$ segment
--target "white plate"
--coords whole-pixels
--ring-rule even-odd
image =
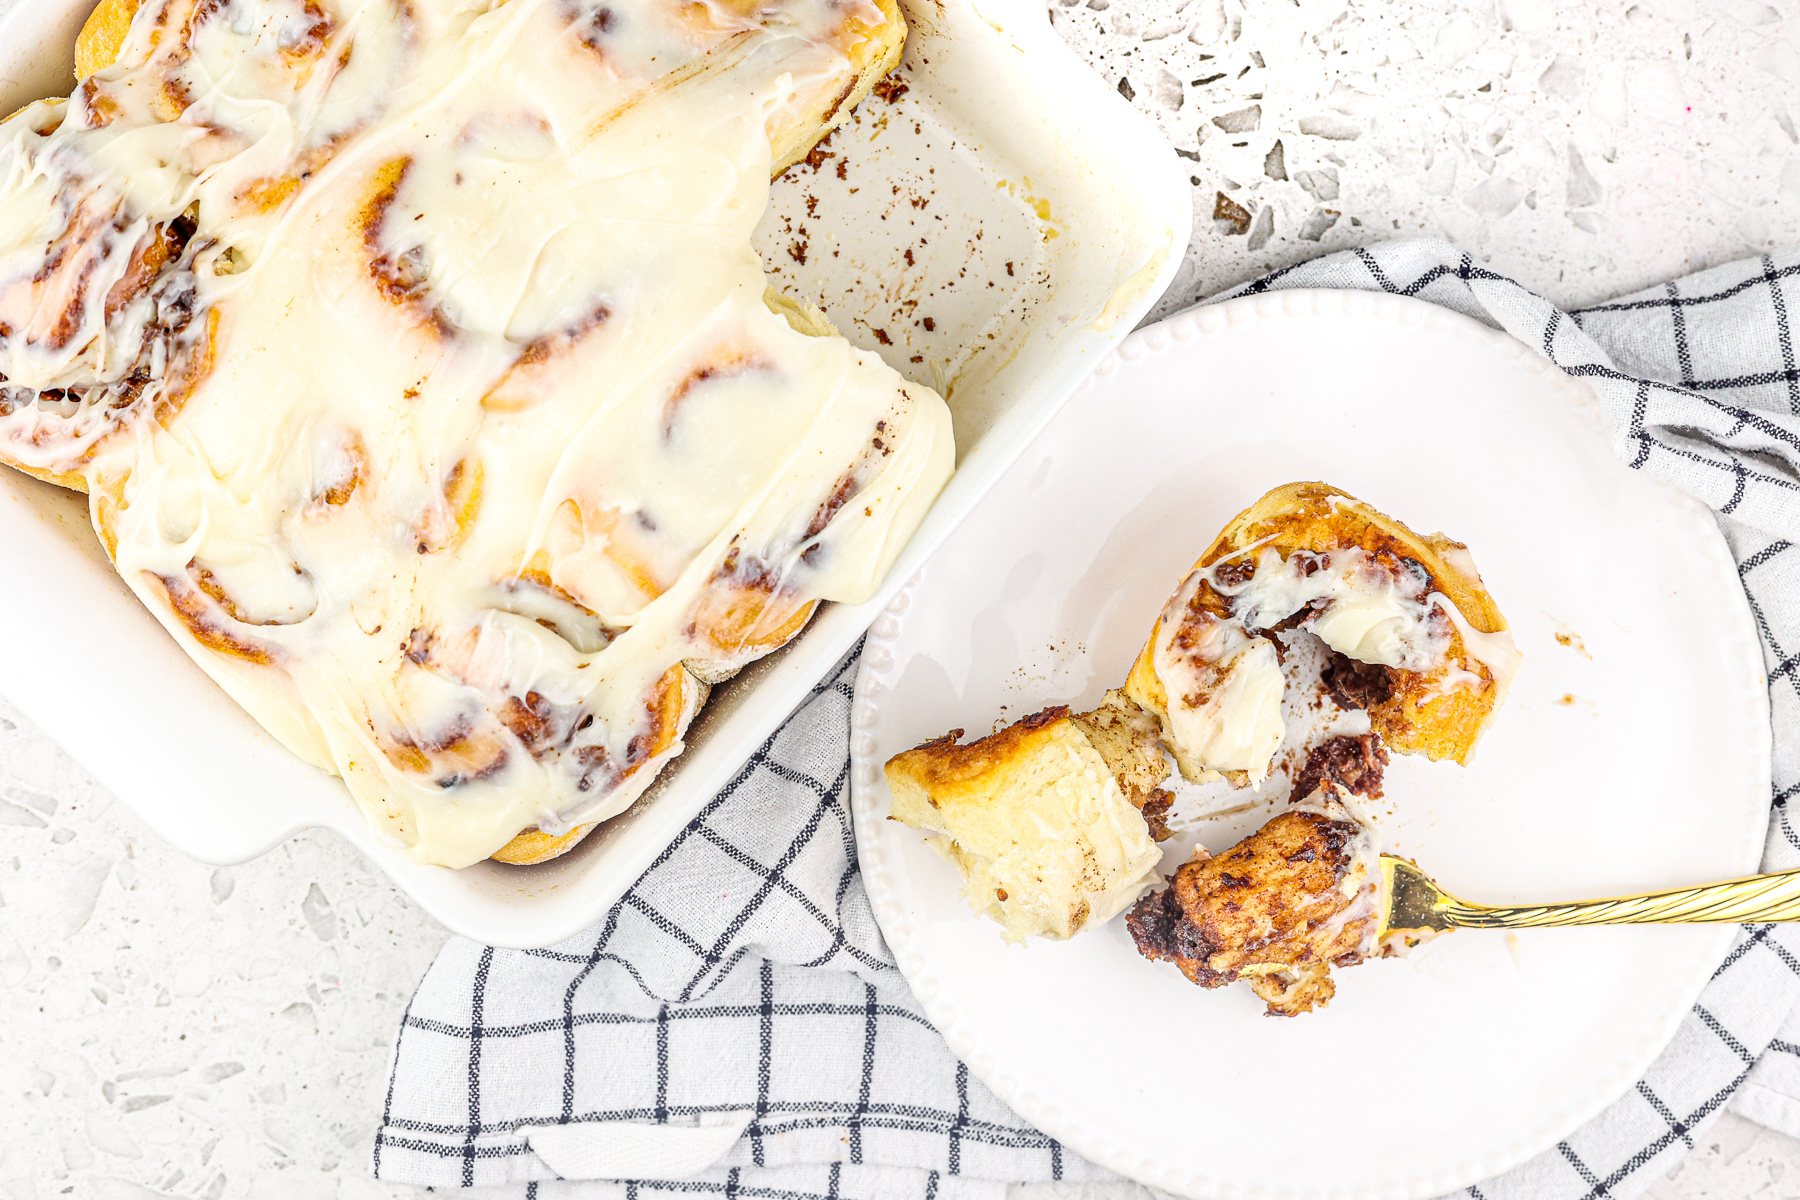
[[[717,690],[687,737],[688,749],[645,798],[560,860],[529,869],[486,863],[458,871],[415,865],[372,837],[339,782],[298,761],[252,722],[183,655],[115,577],[88,528],[82,499],[0,469],[0,592],[16,612],[50,613],[25,635],[0,638],[0,689],[168,840],[199,859],[226,864],[258,855],[305,826],[338,829],[449,929],[481,941],[513,946],[545,946],[581,930],[619,897],[859,636],[897,587],[964,516],[1077,385],[1155,302],[1179,265],[1191,225],[1189,185],[1161,136],[1059,41],[1031,0],[901,0],[911,28],[904,65],[909,91],[894,104],[872,96],[833,137],[826,169],[795,168],[780,180],[758,236],[764,259],[782,290],[818,303],[849,337],[911,377],[939,386],[952,404],[959,452],[956,472],[878,595],[866,605],[828,607],[793,644]],[[28,100],[71,87],[72,40],[92,0],[0,0],[0,116]]]
[[[1733,562],[1706,508],[1623,465],[1609,451],[1590,392],[1518,342],[1433,305],[1359,293],[1287,291],[1196,310],[1135,334],[1070,403],[874,626],[853,705],[854,809],[862,866],[879,921],[929,1016],[978,1076],[1026,1118],[1093,1161],[1184,1195],[1435,1196],[1510,1168],[1551,1145],[1624,1092],[1671,1037],[1736,932],[1728,926],[1453,933],[1412,956],[1341,971],[1330,1008],[1295,1020],[1268,1019],[1246,987],[1204,991],[1135,953],[1121,919],[1066,943],[1007,948],[995,924],[963,908],[954,870],[887,814],[881,761],[958,724],[976,734],[1052,702],[1089,706],[1124,675],[1164,598],[1223,523],[1272,485],[1324,478],[1426,532],[1441,528],[1468,543],[1526,658],[1508,703],[1467,769],[1395,757],[1378,821],[1389,844],[1472,900],[1570,899],[1730,877],[1756,868],[1769,812],[1769,738],[1762,661]],[[1204,828],[1202,841],[1218,850],[1269,816],[1265,807]]]

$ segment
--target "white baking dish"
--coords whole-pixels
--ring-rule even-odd
[[[1070,394],[1159,297],[1180,262],[1192,222],[1188,186],[1164,140],[1060,42],[1032,0],[902,0],[911,28],[901,97],[870,97],[816,158],[780,180],[760,235],[763,255],[782,290],[818,303],[850,338],[945,393],[956,416],[957,471],[878,595],[864,605],[826,607],[799,639],[717,691],[688,736],[688,749],[645,798],[560,860],[528,869],[486,863],[459,871],[410,863],[371,836],[340,782],[300,762],[257,726],[184,655],[114,575],[88,525],[84,499],[0,469],[0,588],[16,619],[0,643],[0,690],[172,843],[201,860],[223,864],[253,858],[303,827],[330,826],[359,846],[430,913],[459,934],[506,946],[543,946],[571,935],[609,908],[838,659]],[[28,100],[70,90],[73,40],[92,0],[0,0],[0,116]]]

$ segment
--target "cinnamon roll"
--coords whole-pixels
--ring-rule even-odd
[[[1248,784],[1262,780],[1285,734],[1280,703],[1285,683],[1274,633],[1298,628],[1321,639],[1331,656],[1324,680],[1340,705],[1367,710],[1371,727],[1392,751],[1464,763],[1500,704],[1520,660],[1503,615],[1483,584],[1466,546],[1440,534],[1424,536],[1324,482],[1297,482],[1274,489],[1232,520],[1201,557],[1164,607],[1128,677],[1126,692],[1161,721],[1165,738],[1184,776],[1195,782],[1223,775]]]

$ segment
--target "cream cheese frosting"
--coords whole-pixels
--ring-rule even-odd
[[[1152,667],[1166,690],[1170,739],[1180,771],[1191,780],[1203,779],[1211,771],[1245,771],[1253,783],[1263,779],[1286,731],[1280,708],[1285,684],[1276,648],[1269,639],[1249,634],[1240,620],[1221,620],[1191,604],[1197,589],[1208,579],[1204,571],[1191,573],[1164,607],[1152,653]]]
[[[819,600],[855,602],[871,594],[950,472],[954,450],[944,401],[839,338],[806,336],[769,308],[750,234],[767,204],[771,132],[853,78],[843,43],[884,18],[874,7],[832,0],[780,0],[761,9],[659,0],[149,0],[118,59],[65,102],[41,102],[0,125],[0,459],[87,482],[94,519],[123,579],[213,678],[295,753],[344,778],[376,830],[422,862],[467,866],[534,824],[554,833],[622,811],[675,752],[706,685],[793,636]]]
[[[1280,711],[1284,684],[1278,649],[1267,632],[1296,626],[1316,636],[1331,650],[1362,662],[1410,672],[1442,674],[1439,691],[1481,686],[1481,676],[1465,668],[1469,659],[1486,667],[1503,697],[1520,658],[1509,634],[1477,632],[1445,594],[1432,590],[1429,575],[1404,563],[1389,563],[1355,546],[1283,556],[1269,546],[1252,547],[1190,572],[1162,611],[1151,653],[1151,667],[1167,695],[1166,719],[1175,756],[1185,777],[1200,782],[1211,772],[1244,772],[1251,785],[1264,779],[1287,731]],[[1226,612],[1217,614],[1195,600],[1203,586],[1225,599]],[[1450,661],[1453,628],[1460,637],[1466,660]]]
[[[1265,546],[1258,555],[1254,575],[1237,586],[1213,578],[1212,587],[1231,598],[1232,610],[1250,630],[1272,627],[1305,609],[1313,609],[1304,626],[1335,651],[1364,662],[1413,671],[1428,670],[1439,662],[1449,647],[1449,636],[1441,621],[1434,620],[1425,578],[1386,565],[1357,546],[1339,549],[1326,554],[1296,554],[1285,559]]]

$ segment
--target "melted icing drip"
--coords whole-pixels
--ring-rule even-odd
[[[1384,911],[1385,897],[1382,892],[1381,845],[1379,833],[1359,807],[1351,794],[1337,785],[1328,783],[1294,806],[1292,811],[1314,811],[1331,819],[1353,823],[1356,831],[1345,847],[1345,865],[1337,883],[1342,905],[1320,928],[1325,932],[1320,941],[1334,942],[1342,931],[1354,923],[1361,923],[1359,938],[1351,960],[1337,964],[1346,966],[1377,955],[1379,923]]]
[[[1249,634],[1239,619],[1222,620],[1193,603],[1205,577],[1199,571],[1191,573],[1164,608],[1151,663],[1167,694],[1167,712],[1178,763],[1187,777],[1195,780],[1205,771],[1248,771],[1252,783],[1262,780],[1285,731],[1281,710],[1284,682],[1276,649],[1269,639]]]
[[[1441,662],[1450,644],[1443,621],[1435,619],[1426,594],[1429,578],[1390,564],[1354,546],[1319,554],[1301,552],[1284,559],[1272,549],[1261,550],[1253,576],[1240,583],[1213,582],[1214,589],[1231,598],[1232,611],[1250,630],[1272,628],[1304,611],[1303,625],[1336,651],[1360,661],[1418,672],[1429,670]]]

